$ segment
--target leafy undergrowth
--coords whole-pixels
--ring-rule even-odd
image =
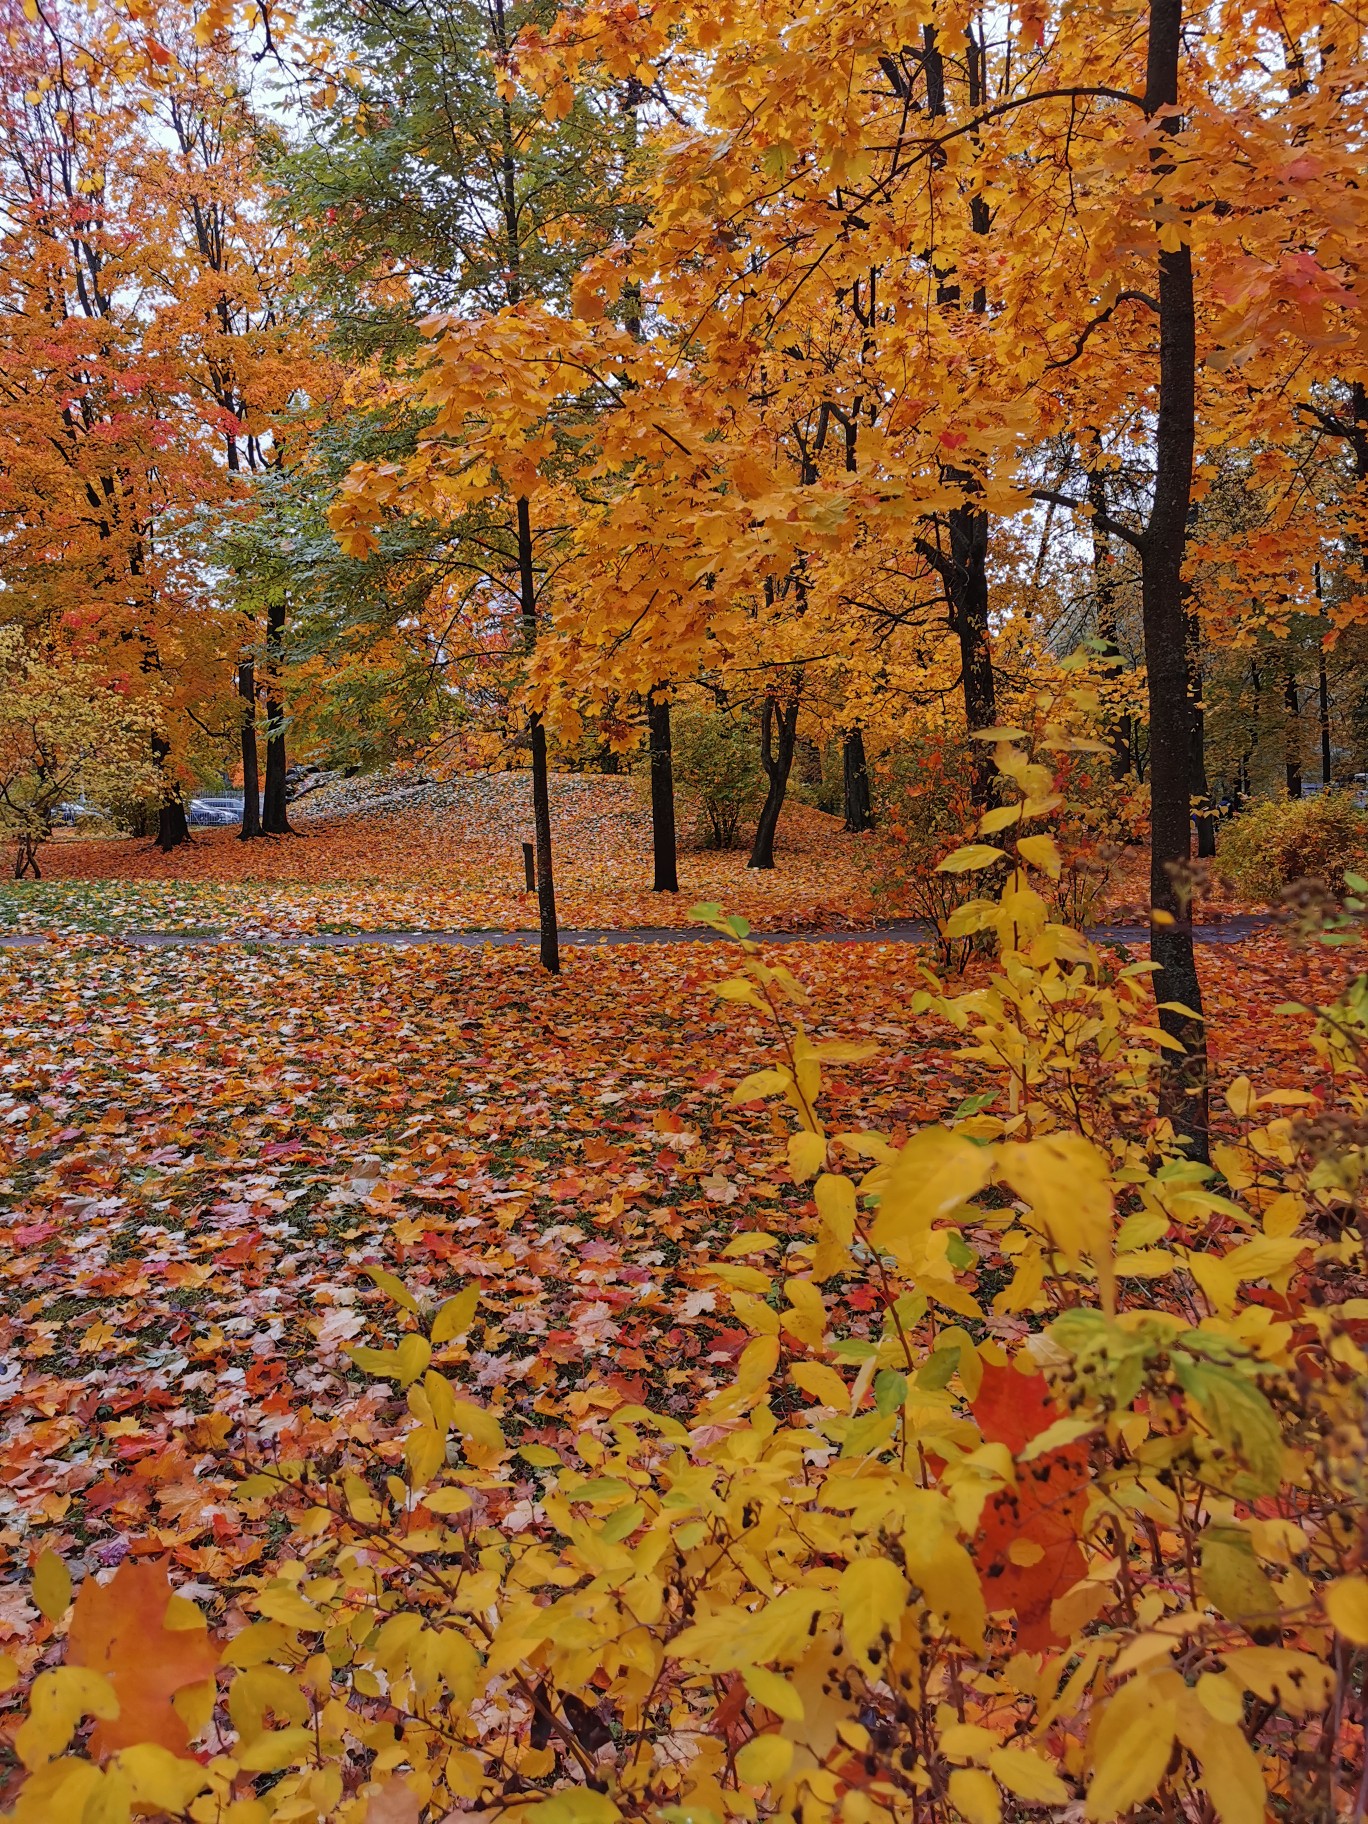
[[[94,917],[106,928],[137,921],[139,928],[214,928],[232,932],[393,928],[512,929],[536,925],[535,899],[526,892],[521,844],[532,837],[530,774],[475,775],[398,804],[382,801],[331,817],[308,798],[292,813],[299,835],[241,843],[232,829],[196,830],[190,843],[164,855],[149,842],[117,839],[54,842],[43,851],[44,884],[5,893],[10,917],[27,926],[71,929]],[[839,819],[792,801],[781,822],[775,871],[748,870],[747,851],[681,853],[679,894],[652,893],[649,815],[631,779],[562,774],[551,777],[558,914],[568,929],[682,925],[695,899],[721,899],[760,929],[865,923],[873,916],[871,839],[846,835]]]
[[[41,1538],[95,1569],[129,1551],[167,1550],[204,1589],[263,1549],[231,1495],[226,1450],[315,1450],[338,1425],[355,1436],[381,1436],[399,1416],[345,1355],[383,1304],[363,1268],[382,1262],[437,1298],[472,1278],[481,1285],[482,1328],[442,1356],[447,1371],[514,1417],[514,1434],[535,1441],[577,1414],[640,1399],[682,1413],[731,1373],[745,1339],[704,1266],[738,1232],[761,1227],[797,1237],[810,1231],[811,1206],[766,1118],[729,1107],[728,1020],[712,991],[719,955],[628,946],[573,956],[557,982],[517,952],[140,952],[95,939],[0,956],[6,1009],[0,1103],[4,1150],[2,1442],[7,1583],[0,1599],[0,1637],[28,1634],[27,1569]],[[907,1011],[916,957],[890,946],[854,945],[792,953],[835,1034],[878,1043],[879,1056],[842,1074],[833,1092],[838,1122],[903,1135],[948,1114],[982,1085],[945,1022]],[[1324,1083],[1297,1015],[1273,1011],[1291,995],[1324,1000],[1344,961],[1292,953],[1271,933],[1201,958],[1221,1082],[1249,1070],[1264,1084],[1315,1090]]]

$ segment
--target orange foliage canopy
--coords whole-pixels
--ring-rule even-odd
[[[183,756],[228,680],[224,662],[239,642],[225,619],[211,567],[210,534],[225,514],[249,507],[243,474],[282,460],[284,427],[296,390],[318,380],[311,329],[286,295],[298,273],[295,241],[275,220],[261,159],[263,125],[234,48],[173,9],[158,15],[155,32],[117,7],[9,7],[0,41],[0,253],[7,301],[0,318],[0,507],[5,529],[6,615],[38,643],[95,657],[126,690],[154,699],[164,738]]]
[[[1206,554],[1226,580],[1211,610],[1229,619],[1310,595],[1319,539],[1361,532],[1364,483],[1342,473],[1352,417],[1344,391],[1366,374],[1359,253],[1368,227],[1353,119],[1365,72],[1363,35],[1320,32],[1320,9],[1251,6],[1195,16],[1185,24],[1181,123],[1145,118],[1145,43],[1127,6],[1033,10],[989,28],[972,7],[792,6],[771,0],[629,6],[594,0],[521,37],[506,72],[562,110],[574,85],[663,84],[676,111],[655,130],[641,232],[579,273],[572,317],[526,304],[485,319],[434,317],[414,381],[434,431],[410,459],[355,469],[332,516],[345,547],[365,553],[378,520],[395,513],[452,514],[495,497],[530,496],[535,523],[564,526],[549,603],[559,635],[539,657],[541,695],[566,712],[707,664],[837,666],[857,704],[887,685],[952,687],[957,656],[934,626],[957,507],[1010,518],[1047,499],[1087,515],[1091,505],[1054,487],[1040,452],[1061,438],[1099,472],[1130,475],[1148,439],[1157,400],[1158,330],[1152,275],[1160,252],[1189,247],[1195,274],[1199,363],[1198,502],[1227,468],[1253,463],[1269,521],[1256,541],[1211,530]],[[628,286],[649,300],[649,336],[622,319]],[[1335,606],[1344,621],[1364,606],[1352,587]],[[1116,507],[1122,537],[1140,538],[1144,526]]]

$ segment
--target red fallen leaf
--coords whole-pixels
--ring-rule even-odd
[[[218,1254],[216,1264],[220,1266],[245,1266],[253,1260],[262,1241],[262,1236],[259,1230],[253,1229],[246,1232],[240,1239]]]
[[[1088,1474],[1083,1452],[1073,1449],[1048,1453],[1022,1469],[1017,1487],[1000,1491],[987,1504],[971,1549],[982,1574],[988,1608],[1011,1608],[1017,1613],[1017,1643],[1024,1651],[1044,1651],[1063,1642],[1050,1622],[1051,1604],[1084,1576],[1088,1565],[1077,1537],[1085,1506]],[[1014,1557],[1038,1549],[1040,1555],[1031,1563],[1014,1562]]]
[[[218,1644],[204,1627],[169,1629],[165,1623],[172,1592],[164,1559],[125,1558],[107,1585],[88,1577],[76,1597],[67,1645],[67,1662],[100,1672],[110,1680],[121,1707],[117,1718],[96,1723],[89,1749],[95,1760],[136,1744],[154,1743],[180,1755],[188,1746],[189,1732],[170,1702],[175,1693],[214,1676],[218,1663]]]
[[[746,1739],[744,1720],[748,1699],[748,1693],[743,1680],[738,1674],[725,1675],[728,1680],[725,1694],[716,1708],[709,1725],[710,1732],[719,1735],[730,1743],[734,1741],[738,1744]]]
[[[131,1492],[130,1479],[125,1476],[106,1476],[88,1487],[84,1494],[85,1511],[88,1517],[95,1517],[109,1512],[128,1498]]]
[[[647,1383],[642,1375],[613,1372],[601,1384],[616,1391],[626,1403],[637,1404],[643,1403],[647,1396]]]
[[[708,1342],[708,1361],[713,1362],[737,1360],[743,1350],[751,1340],[751,1332],[732,1327],[719,1330]]]
[[[1004,1443],[1015,1456],[1059,1416],[1042,1373],[1023,1375],[1010,1366],[1000,1367],[988,1363],[984,1368],[981,1384],[972,1404],[974,1416],[986,1441]]]
[[[1050,1624],[1050,1606],[1085,1574],[1088,1566],[1078,1538],[1086,1502],[1089,1477],[1086,1448],[1073,1444],[1018,1465],[1017,1486],[997,1492],[987,1503],[971,1549],[982,1576],[988,1607],[1015,1610],[1018,1644],[1024,1651],[1043,1651],[1062,1642]],[[989,1365],[972,1408],[986,1440],[1006,1444],[1015,1457],[1058,1416],[1043,1374],[1026,1375]]]
[[[877,1308],[882,1303],[882,1295],[876,1287],[864,1284],[860,1284],[850,1289],[845,1295],[845,1302],[850,1309],[863,1312]]]

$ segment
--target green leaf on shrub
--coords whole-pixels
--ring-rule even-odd
[[[1241,1373],[1207,1362],[1177,1359],[1174,1366],[1179,1383],[1197,1406],[1214,1439],[1226,1446],[1264,1491],[1273,1492],[1280,1482],[1284,1446],[1276,1417],[1266,1398]]]

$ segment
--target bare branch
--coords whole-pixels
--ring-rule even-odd
[[[1045,371],[1052,371],[1069,365],[1079,357],[1092,334],[1110,319],[1117,307],[1124,302],[1137,302],[1145,305],[1157,315],[1159,311],[1158,302],[1148,294],[1140,291],[1127,290],[1119,293],[1113,303],[1086,325],[1078,336],[1072,353],[1065,357],[1047,363]]]
[[[1089,511],[1092,519],[1104,532],[1121,539],[1142,555],[1144,551],[1144,539],[1142,534],[1106,513],[1090,508],[1088,502],[1069,497],[1050,489],[1035,488],[1030,491],[1033,499],[1049,503],[1074,511]]]

